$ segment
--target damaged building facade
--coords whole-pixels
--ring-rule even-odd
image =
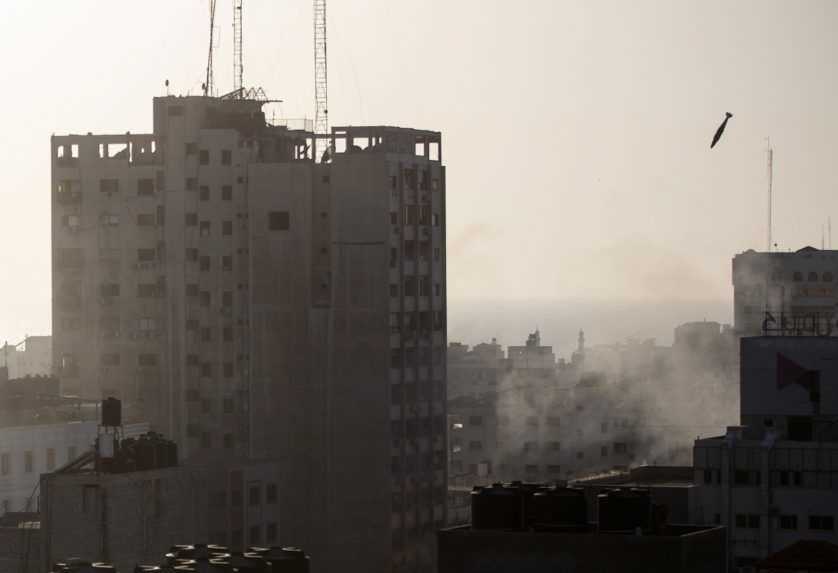
[[[433,561],[433,531],[445,521],[446,379],[445,173],[439,132],[387,127],[334,128],[328,137],[267,123],[259,99],[166,96],[154,99],[154,132],[145,134],[59,136],[52,139],[52,204],[54,361],[64,392],[91,397],[115,396],[144,413],[154,429],[174,439],[187,462],[226,459],[277,459],[282,467],[279,489],[280,543],[308,547],[318,558],[314,571],[416,570]]]

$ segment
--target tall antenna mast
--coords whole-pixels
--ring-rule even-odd
[[[328,134],[329,126],[328,118],[327,53],[326,0],[314,0],[313,4],[314,10],[314,65],[315,87],[315,117],[314,126],[315,134]],[[315,138],[314,149],[314,157],[317,158],[317,138]]]
[[[213,59],[214,26],[216,6],[216,0],[210,0],[209,4],[210,14],[210,29],[209,42],[208,59],[206,73],[206,80],[204,86],[204,96],[214,96]]]
[[[768,243],[768,252],[772,252],[772,244],[773,208],[773,199],[772,195],[773,191],[773,150],[770,143],[770,138],[767,138],[767,155],[768,185],[768,225],[767,229]]]
[[[242,0],[233,0],[233,38],[234,72],[234,88],[233,93],[234,97],[243,97],[243,58],[242,39],[243,35],[242,22]]]

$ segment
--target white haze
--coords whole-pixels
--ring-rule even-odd
[[[540,314],[558,348],[581,326],[602,342],[628,335],[665,337],[677,321],[704,318],[729,321],[730,259],[735,252],[765,245],[765,136],[775,144],[776,237],[782,249],[819,244],[825,217],[838,212],[836,153],[838,74],[833,55],[838,52],[838,3],[826,1],[560,0],[428,0],[424,2],[329,0],[330,114],[333,124],[394,124],[442,130],[448,179],[448,263],[451,339],[479,340],[496,334],[507,343],[521,340]],[[0,245],[4,280],[0,285],[0,337],[18,341],[26,334],[50,332],[50,265],[49,138],[51,133],[139,133],[151,129],[151,97],[164,93],[163,80],[170,79],[173,93],[199,93],[206,58],[207,0],[146,0],[142,2],[75,0],[71,2],[5,2],[0,48],[5,55],[0,148]],[[290,117],[312,116],[311,8],[307,0],[247,0],[245,18],[245,81],[285,101],[275,112]],[[216,74],[221,91],[231,86],[230,4],[221,2]],[[726,110],[735,114],[720,144],[711,152],[708,142]],[[515,305],[506,310],[526,308],[522,301],[538,301],[525,319],[494,305],[497,300]]]

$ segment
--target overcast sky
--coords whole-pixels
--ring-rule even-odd
[[[809,1],[662,1],[329,0],[330,117],[333,124],[387,124],[441,130],[448,176],[449,338],[474,342],[494,335],[514,345],[540,320],[547,342],[570,341],[581,326],[596,333],[594,342],[607,342],[627,335],[665,337],[678,320],[731,320],[730,258],[737,252],[766,246],[766,136],[775,147],[775,237],[782,250],[820,244],[822,223],[838,210],[838,129],[837,3]],[[96,0],[2,2],[0,51],[3,55],[0,215],[3,279],[0,283],[0,340],[50,332],[50,134],[150,132],[152,96],[162,95],[168,78],[173,93],[199,94],[206,61],[209,0]],[[285,100],[277,114],[295,118],[313,116],[311,0],[246,0],[244,18],[245,85],[263,86],[270,96]],[[231,1],[220,0],[215,77],[222,91],[232,88]],[[709,141],[726,110],[735,114],[720,144],[711,151]],[[603,309],[622,308],[612,325]],[[627,328],[633,310],[648,317]]]

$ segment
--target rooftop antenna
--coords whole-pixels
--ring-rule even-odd
[[[212,97],[214,94],[213,59],[214,26],[215,13],[216,9],[216,0],[210,0],[209,4],[210,16],[209,44],[207,65],[206,72],[206,80],[204,86],[204,96],[208,96]]]
[[[242,0],[233,0],[233,38],[234,72],[234,87],[233,91],[234,97],[243,97],[242,91],[243,89],[243,58],[242,39],[243,35],[242,22]]]
[[[768,181],[768,223],[767,227],[768,245],[768,252],[770,253],[772,249],[773,204],[773,149],[770,143],[770,138],[767,138],[767,159]]]
[[[327,135],[329,129],[328,114],[327,33],[326,6],[326,0],[313,0],[314,16],[314,68],[315,90],[315,116],[314,127],[315,135]],[[318,140],[315,136],[314,145],[314,156],[316,159],[318,148],[317,144]]]
[[[828,231],[827,230],[828,247],[831,251],[832,247],[831,236],[831,217],[828,217],[827,223],[827,227]]]

